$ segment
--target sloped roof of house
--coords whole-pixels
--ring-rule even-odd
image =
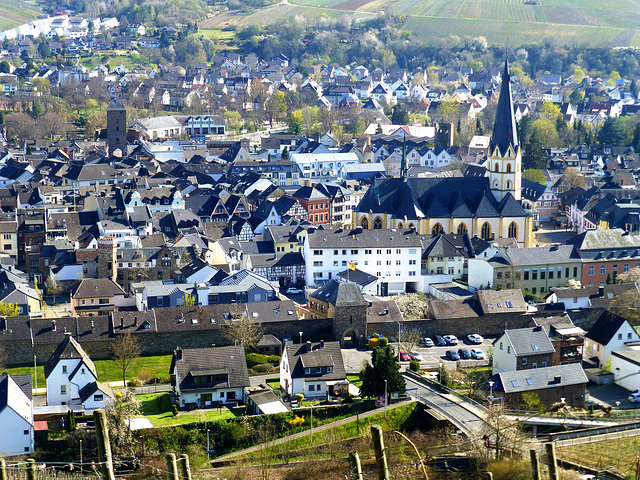
[[[311,351],[308,351],[307,344],[293,344],[285,347],[285,351],[290,367],[292,378],[305,378],[305,380],[319,380],[323,381],[332,380],[340,380],[346,378],[346,374],[345,370],[339,342],[324,342],[324,347],[319,343],[311,345]],[[324,367],[332,366],[332,373],[305,375],[305,368]]]
[[[31,403],[23,401],[26,396],[20,387],[9,374],[3,373],[0,377],[0,412],[9,407],[30,424],[33,424],[33,414],[31,410]]]
[[[357,285],[354,283],[348,283],[338,282],[335,280],[331,280],[310,295],[310,298],[316,299],[323,302],[329,303],[337,307],[346,306],[357,306],[368,305]]]
[[[577,363],[566,364],[542,368],[505,372],[498,374],[502,388],[498,388],[497,392],[501,390],[507,393],[513,393],[550,388],[555,388],[573,385],[586,384],[588,380],[581,365]]]
[[[125,295],[124,289],[112,280],[108,278],[91,279],[84,278],[73,293],[73,298],[87,298],[106,297],[110,297],[116,295]]]
[[[47,362],[44,367],[45,378],[48,378],[61,359],[79,359],[83,362],[93,375],[96,378],[98,378],[96,368],[94,364],[78,342],[72,337],[71,333],[66,334],[64,339],[56,348],[54,352]]]
[[[198,389],[197,390],[216,388],[230,388],[249,387],[250,383],[244,350],[243,346],[227,346],[225,347],[218,347],[182,350],[182,360],[177,360],[175,351],[171,362],[170,373],[177,373],[180,383],[180,390]],[[222,373],[227,374],[227,381],[221,381],[195,384],[193,376],[217,375]]]
[[[628,323],[627,319],[610,311],[604,310],[600,316],[589,330],[586,335],[587,338],[596,343],[603,345],[607,345],[625,323]]]

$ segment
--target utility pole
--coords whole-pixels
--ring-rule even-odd
[[[384,445],[382,426],[378,425],[373,425],[371,429],[377,468],[378,476],[378,480],[390,480],[390,478]]]
[[[538,454],[537,450],[531,448],[530,453],[532,473],[532,479],[535,480],[541,480],[540,470],[539,467]]]
[[[96,438],[98,446],[99,462],[103,477],[107,480],[115,480],[111,449],[109,441],[109,435],[107,427],[105,411],[101,409],[94,410],[94,417],[96,432]]]

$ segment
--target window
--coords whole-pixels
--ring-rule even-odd
[[[439,235],[444,233],[444,229],[442,225],[440,223],[436,223],[432,229],[432,234],[435,235]]]
[[[321,267],[323,266],[323,262],[321,261],[314,261],[313,264],[314,267]]]
[[[503,350],[503,344],[504,343],[500,342],[500,350]]]
[[[510,346],[507,346],[507,353],[510,354]]]
[[[60,387],[60,391],[61,395],[66,395],[67,391],[66,389],[66,385],[61,385]]]
[[[461,223],[458,227],[457,232],[458,234],[462,235],[468,232],[468,231],[467,227],[465,223]]]
[[[481,232],[481,238],[484,240],[488,240],[492,239],[492,232],[490,224],[486,222],[482,225]]]
[[[522,363],[521,361],[522,366],[526,366],[527,364],[527,358],[522,358]]]
[[[544,361],[543,360],[542,365],[543,368],[547,367],[547,363],[548,362]]]
[[[515,222],[511,222],[508,228],[508,236],[511,238],[517,238],[518,231],[518,227],[516,223]]]
[[[320,255],[324,254],[323,253],[323,251],[321,250],[314,250],[313,254],[317,256]]]
[[[396,265],[399,266],[401,265],[401,260],[396,260]]]
[[[351,250],[351,255],[358,255],[358,250]]]
[[[416,271],[409,271],[409,276],[416,276]]]
[[[535,363],[532,363],[532,369],[537,369],[538,367],[537,362],[533,362]]]
[[[109,299],[104,298],[100,298],[102,299],[99,299],[99,304],[107,304],[109,303]]]
[[[373,229],[382,229],[382,220],[379,218],[381,217],[376,217],[373,224]]]
[[[104,400],[103,394],[96,394],[95,396],[94,394],[93,400],[96,402],[100,402]]]
[[[67,365],[62,365],[62,373],[64,374],[68,373],[67,370]]]
[[[409,260],[409,265],[416,265],[416,260]]]
[[[632,337],[632,333],[629,332],[627,335],[627,339],[629,339],[629,341]]]
[[[538,278],[538,269],[532,269],[532,280],[537,280]]]
[[[391,249],[387,249],[386,251],[387,255],[391,255],[392,254],[392,250]]]
[[[310,384],[308,388],[308,391],[315,391],[315,385],[311,384]]]
[[[524,280],[529,280],[529,269],[525,269],[524,272]]]
[[[618,335],[618,340],[622,340],[622,335],[620,332]]]
[[[550,269],[548,273],[548,277],[549,279],[553,279],[554,277],[554,273],[553,269]]]
[[[602,275],[606,275],[606,265],[602,265],[600,268],[600,274]]]
[[[546,277],[546,269],[541,269],[540,272],[540,279],[545,279]]]
[[[29,430],[24,430],[23,433],[25,435],[29,435]]]
[[[628,273],[629,271],[629,264],[624,264],[624,268],[623,266],[624,273]]]
[[[594,274],[594,266],[589,266],[588,270],[588,274],[589,276],[593,276]]]

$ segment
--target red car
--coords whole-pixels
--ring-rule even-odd
[[[411,360],[410,356],[404,351],[400,351],[400,361],[405,361],[407,362]]]

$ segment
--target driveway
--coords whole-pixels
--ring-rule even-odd
[[[627,400],[630,392],[627,390],[615,384],[600,385],[589,383],[587,387],[588,396],[588,400],[601,403],[615,407],[616,405],[616,400],[620,402],[619,409],[633,409],[640,408],[640,404],[636,403],[632,403]]]

